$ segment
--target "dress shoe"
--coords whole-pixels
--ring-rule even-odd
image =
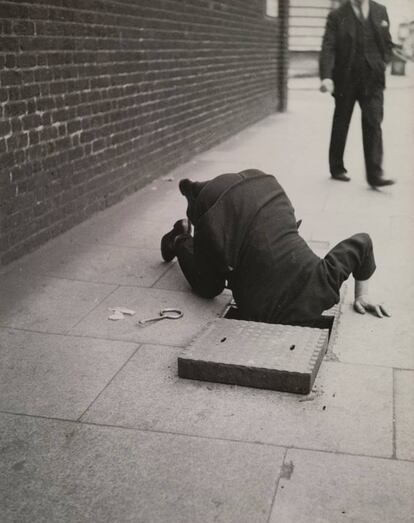
[[[378,179],[372,180],[368,182],[371,187],[375,189],[378,188],[388,186],[395,184],[395,181],[391,179],[379,178]]]
[[[350,181],[350,177],[349,177],[344,173],[340,173],[333,175],[333,174],[331,175],[332,179],[340,181],[346,182]]]
[[[164,261],[168,262],[172,260],[176,255],[175,250],[175,242],[178,237],[184,234],[191,234],[191,225],[188,219],[183,219],[178,221],[174,223],[173,229],[163,236],[161,242],[161,254]]]

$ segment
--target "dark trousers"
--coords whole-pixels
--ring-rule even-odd
[[[180,267],[184,275],[194,292],[204,298],[213,298],[222,292],[225,287],[225,280],[224,276],[219,274],[214,270],[206,257],[194,255],[194,241],[192,235],[183,235],[177,240],[175,249]]]
[[[376,269],[371,238],[368,234],[359,233],[337,244],[315,267],[299,295],[292,302],[286,304],[286,313],[283,317],[283,322],[308,320],[317,317],[325,310],[329,309],[338,301],[340,289],[343,283],[352,274],[356,280],[368,280]],[[225,286],[224,276],[216,273],[207,259],[194,255],[194,245],[193,238],[189,235],[177,241],[176,252],[181,270],[194,291],[202,297],[211,298],[222,292]]]
[[[376,88],[367,93],[363,86],[358,84],[350,86],[343,95],[335,97],[335,109],[333,119],[329,153],[329,159],[330,171],[333,176],[342,173],[346,172],[343,160],[345,147],[349,126],[355,103],[358,100],[362,114],[362,132],[366,174],[368,183],[374,182],[383,175],[382,165],[383,157],[383,148],[381,124],[383,119],[383,88]]]
[[[302,284],[298,293],[284,304],[284,310],[280,311],[280,315],[274,323],[301,323],[319,318],[321,314],[339,302],[341,286],[348,278],[352,274],[356,280],[366,280],[370,278],[376,269],[372,241],[369,235],[364,233],[358,233],[342,241],[335,246],[322,258],[314,265]]]

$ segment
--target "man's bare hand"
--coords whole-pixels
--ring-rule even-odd
[[[332,80],[330,79],[323,79],[321,83],[320,90],[322,93],[326,93],[327,92],[331,94],[333,93],[334,89],[334,85]]]
[[[377,304],[372,301],[368,296],[360,296],[355,299],[353,306],[355,311],[361,314],[366,314],[364,313],[369,312],[380,318],[386,317],[390,317],[391,315],[382,304]]]

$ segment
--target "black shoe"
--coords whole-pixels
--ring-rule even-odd
[[[382,187],[389,186],[395,184],[395,181],[391,179],[379,178],[377,178],[377,179],[369,181],[368,182],[370,186],[374,189],[376,189]]]
[[[164,261],[168,262],[172,260],[175,256],[175,241],[178,236],[191,233],[191,225],[188,219],[183,219],[178,221],[174,223],[173,229],[163,236],[161,240],[161,254]]]
[[[349,177],[344,173],[339,173],[337,174],[333,174],[331,175],[332,179],[340,181],[346,182],[350,181],[350,177]]]

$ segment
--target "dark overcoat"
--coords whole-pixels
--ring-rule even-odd
[[[274,323],[284,323],[296,318],[304,320],[315,318],[339,300],[339,293],[329,283],[325,271],[320,269],[323,262],[313,252],[299,234],[293,207],[285,192],[275,178],[258,170],[251,169],[242,172],[221,175],[204,184],[195,201],[189,203],[187,213],[194,226],[194,255],[200,264],[208,264],[211,271],[227,281],[243,318]]]
[[[335,95],[342,95],[349,86],[351,71],[355,56],[357,40],[356,36],[358,20],[354,12],[350,1],[346,1],[341,7],[330,12],[328,16],[320,56],[320,79],[333,79],[335,88]],[[378,53],[366,56],[369,65],[374,73],[373,77],[377,87],[385,87],[385,73],[386,65],[391,59],[393,45],[389,27],[389,20],[386,8],[382,5],[370,0],[369,5],[369,21],[372,25]]]

